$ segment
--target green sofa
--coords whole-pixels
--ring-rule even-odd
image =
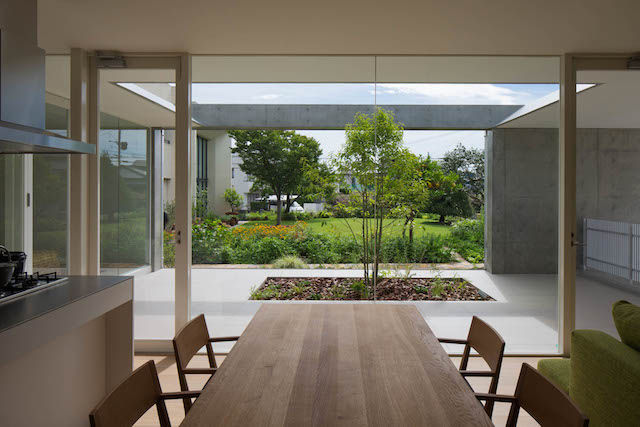
[[[640,426],[640,349],[634,348],[601,331],[591,330],[574,330],[571,337],[571,359],[547,359],[539,361],[538,370],[558,386],[567,392],[577,405],[590,418],[590,426]],[[636,322],[630,334],[640,334],[640,324]],[[622,332],[620,334],[624,342],[628,342]],[[634,306],[637,313],[640,313],[640,307]],[[619,332],[621,327],[616,319]],[[616,311],[616,305],[614,305],[614,319]],[[626,327],[633,326],[628,321]]]

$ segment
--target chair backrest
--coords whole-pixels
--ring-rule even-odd
[[[131,426],[147,411],[156,404],[161,427],[169,427],[170,425],[166,407],[164,402],[160,397],[162,393],[154,361],[148,361],[136,370],[96,406],[89,416],[92,427]]]
[[[506,425],[511,427],[516,425],[520,407],[532,416],[542,427],[549,426],[582,427],[588,426],[589,421],[565,392],[557,387],[530,365],[523,363],[515,392],[516,402],[512,405]]]
[[[173,340],[174,351],[179,372],[186,367],[195,354],[203,347],[207,346],[207,353],[210,354],[209,334],[204,314],[202,314],[194,318],[181,329],[175,336]],[[217,367],[212,353],[209,358],[211,367]]]
[[[468,346],[476,350],[480,356],[484,359],[492,371],[499,373],[504,352],[505,343],[501,336],[488,324],[476,316],[473,316],[468,335]],[[470,348],[465,348],[465,350],[461,364],[461,369],[466,369]]]

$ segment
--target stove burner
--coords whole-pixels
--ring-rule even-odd
[[[31,274],[23,273],[12,279],[10,283],[3,288],[0,288],[0,300],[4,298],[12,296],[61,279],[56,272],[48,273],[37,273]]]

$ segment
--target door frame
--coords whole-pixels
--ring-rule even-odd
[[[99,156],[100,105],[99,98],[99,70],[109,68],[101,59],[97,52],[91,52],[81,49],[71,49],[71,98],[70,119],[71,137],[94,144],[96,148],[96,155],[72,156],[73,161],[70,166],[70,199],[72,216],[70,220],[70,247],[75,248],[70,257],[70,274],[100,275],[100,206],[99,185],[100,179]],[[191,114],[191,55],[184,52],[156,53],[116,52],[117,56],[123,60],[126,69],[163,69],[175,71],[176,94],[175,111],[175,171],[176,189],[191,188],[191,133],[192,129]],[[176,243],[174,321],[176,331],[188,322],[190,316],[191,292],[191,191],[176,191]]]
[[[569,357],[571,342],[571,332],[575,329],[576,311],[576,248],[580,243],[576,241],[577,231],[576,202],[576,147],[577,125],[577,100],[576,87],[578,71],[597,70],[628,70],[627,61],[633,57],[633,53],[570,53],[560,56],[560,114],[558,164],[559,179],[558,240],[558,316],[559,324],[558,343],[559,353]]]

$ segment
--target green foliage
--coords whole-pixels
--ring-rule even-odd
[[[231,212],[237,212],[237,209],[241,206],[243,201],[243,197],[233,188],[227,188],[225,191],[223,196],[226,203],[230,205]]]
[[[445,247],[446,240],[439,236],[424,236],[417,238],[412,242],[408,239],[400,236],[387,237],[383,242],[382,249],[382,261],[386,263],[442,263],[451,262],[453,258],[450,250]]]
[[[267,201],[251,201],[249,204],[249,208],[250,212],[254,212],[267,211],[269,207]]]
[[[360,299],[366,300],[369,299],[370,292],[369,287],[363,280],[355,280],[350,286],[351,290],[357,294],[359,295]]]
[[[209,214],[208,209],[208,192],[206,188],[197,188],[196,196],[193,202],[192,214],[194,218],[207,218]]]
[[[362,226],[359,231],[361,237],[362,259],[364,270],[364,283],[367,288],[372,279],[374,287],[378,277],[381,248],[383,237],[383,220],[388,210],[387,191],[394,186],[393,171],[403,153],[403,126],[396,122],[392,113],[383,109],[378,109],[371,115],[359,113],[355,115],[353,123],[347,125],[345,130],[346,142],[337,158],[338,165],[342,176],[351,176],[358,184],[351,192],[351,201],[360,203]],[[346,212],[354,211],[353,207]]]
[[[440,298],[444,292],[445,288],[445,284],[441,281],[437,281],[432,284],[430,288],[431,290],[431,294],[433,297]]]
[[[246,213],[245,219],[248,221],[272,221],[276,219],[274,213],[269,211],[265,211],[261,212],[251,212],[247,214]]]
[[[232,237],[230,229],[219,220],[205,220],[192,225],[192,262],[195,264],[205,264],[228,263],[230,258],[230,251],[228,246],[231,242]]]
[[[414,286],[414,291],[418,293],[427,294],[429,293],[429,287],[427,286],[418,285]]]
[[[444,223],[446,216],[451,216],[468,217],[472,215],[473,211],[467,194],[456,173],[445,173],[436,161],[426,159],[424,172],[427,177],[429,193],[425,210],[430,213],[439,215],[439,222]]]
[[[175,201],[169,201],[165,203],[164,210],[167,214],[168,220],[166,225],[168,230],[169,229],[175,224],[176,216],[176,210]]]
[[[446,153],[441,161],[442,168],[445,173],[454,173],[459,176],[464,188],[467,193],[476,212],[480,210],[484,203],[484,191],[485,169],[484,151],[476,148],[468,148],[459,143],[455,148]]]
[[[308,267],[305,261],[301,258],[295,255],[287,255],[282,257],[281,257],[274,261],[273,266],[274,268],[283,269],[304,269]]]
[[[476,219],[463,219],[455,222],[451,228],[451,233],[448,244],[466,260],[473,263],[480,263],[484,261],[484,215],[482,214]]]
[[[175,268],[175,244],[174,235],[167,231],[163,231],[163,261],[164,267],[171,268]]]

